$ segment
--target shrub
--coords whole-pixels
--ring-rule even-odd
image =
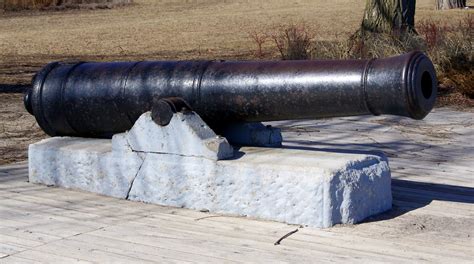
[[[315,36],[314,31],[308,27],[304,22],[299,24],[289,24],[285,26],[279,27],[271,34],[271,38],[278,50],[283,60],[294,60],[309,59],[311,56],[311,51],[312,41]]]
[[[268,39],[268,35],[265,33],[261,33],[257,31],[253,31],[249,33],[249,36],[253,41],[256,45],[257,47],[254,53],[254,56],[261,59],[265,57],[265,54],[263,46],[267,41]]]
[[[282,60],[299,60],[310,59],[311,57],[314,36],[316,35],[314,29],[309,27],[304,23],[295,24],[294,22],[283,26],[275,26],[272,28],[266,29],[262,31],[253,31],[248,34],[256,48],[253,52],[254,56],[261,58],[268,56],[272,56],[277,52]]]
[[[4,6],[5,10],[14,11],[18,10],[33,9],[38,9],[52,5],[56,4],[56,0],[4,0]]]
[[[316,59],[346,59],[350,58],[348,51],[348,41],[315,41],[311,54],[311,58]]]
[[[301,60],[317,58],[322,59],[342,59],[347,57],[345,52],[347,46],[345,42],[323,41],[315,41],[316,31],[314,27],[309,27],[304,23],[296,24],[293,23],[281,26],[278,26],[260,31],[253,31],[249,33],[249,37],[255,45],[255,50],[251,52],[259,59],[273,57],[275,54],[283,60]]]
[[[292,59],[358,59],[379,58],[397,55],[415,50],[424,51],[432,60],[437,71],[440,82],[448,84],[442,87],[451,87],[448,92],[459,92],[474,100],[474,14],[466,14],[457,24],[452,22],[451,26],[431,20],[423,20],[417,23],[417,32],[392,32],[391,34],[359,32],[342,41],[328,41],[314,39],[317,35],[315,30],[304,23],[285,25],[261,32],[254,32],[250,34],[257,47],[255,56],[262,58],[270,54],[278,53],[283,60]],[[268,42],[274,42],[269,47]],[[268,47],[266,52],[264,47]]]
[[[401,33],[394,32],[389,34],[385,33],[369,33],[367,32],[362,34],[358,33],[352,36],[348,41],[348,57],[360,59],[375,58],[382,58],[397,55],[415,50],[423,50],[425,49],[423,41],[420,37],[415,34],[409,32]]]
[[[474,15],[468,14],[454,26],[449,26],[429,20],[425,20],[418,23],[418,33],[422,36],[426,43],[426,52],[436,66],[440,79],[450,83],[452,87],[472,99],[474,99]]]

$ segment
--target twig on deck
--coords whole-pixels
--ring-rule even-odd
[[[205,219],[217,217],[221,217],[221,215],[210,215],[212,216],[207,216],[195,219],[193,220],[195,221],[199,221]]]
[[[273,244],[275,245],[279,245],[282,240],[297,232],[298,232],[299,229],[298,228],[286,234],[279,239]]]

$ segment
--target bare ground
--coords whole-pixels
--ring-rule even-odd
[[[31,11],[0,13],[0,91],[21,91],[28,85],[35,72],[48,62],[59,60],[86,60],[101,61],[124,60],[195,59],[253,59],[254,44],[248,35],[251,31],[292,22],[304,21],[317,29],[317,38],[323,40],[332,40],[343,39],[356,30],[362,18],[364,5],[357,1],[343,0],[339,1],[305,0],[288,1],[284,0],[226,1],[211,0],[191,1],[170,1],[136,0],[135,5],[108,10]],[[0,94],[0,164],[25,160],[27,145],[45,137],[32,117],[24,110],[21,94]],[[417,4],[416,19],[432,19],[449,23],[452,18],[471,11],[461,10],[435,11],[433,0],[419,0]],[[474,4],[472,0],[468,4]]]
[[[34,117],[29,114],[24,108],[22,102],[22,94],[10,94],[0,93],[0,165],[19,161],[27,159],[27,149],[28,145],[46,137],[35,121]]]
[[[359,1],[343,0],[339,1],[307,0],[288,1],[284,0],[261,0],[249,1],[245,0],[227,1],[210,0],[190,1],[171,1],[137,0],[132,6],[105,10],[33,11],[0,13],[0,84],[7,85],[28,84],[31,76],[40,66],[50,61],[67,59],[96,60],[176,59],[251,59],[255,46],[249,36],[250,32],[292,22],[305,22],[315,28],[318,40],[340,40],[345,39],[358,28],[363,15],[364,5]],[[416,20],[432,19],[441,23],[457,23],[456,18],[473,10],[460,10],[436,11],[432,0],[419,0],[417,3]],[[470,0],[468,4],[473,4],[474,0]]]

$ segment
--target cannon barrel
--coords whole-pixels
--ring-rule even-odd
[[[389,114],[421,119],[433,109],[437,91],[437,81],[433,64],[422,52],[412,52],[402,55],[383,59],[361,60],[256,61],[156,61],[95,63],[91,62],[67,63],[55,62],[47,65],[34,76],[32,86],[25,96],[25,107],[36,119],[41,128],[51,136],[107,137],[130,129],[139,116],[152,108],[155,99],[170,97],[181,97],[209,124],[219,125],[231,122],[249,122],[300,119],[311,119],[341,116]]]

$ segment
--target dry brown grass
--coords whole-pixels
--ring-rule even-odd
[[[458,100],[459,104],[466,105],[465,101],[474,100],[474,14],[467,13],[452,19],[449,23],[436,21],[429,19],[420,21],[417,26],[418,35],[411,32],[374,33],[357,31],[346,40],[334,40],[330,41],[322,39],[318,34],[318,28],[308,26],[304,23],[283,25],[279,27],[263,29],[259,32],[252,32],[250,35],[256,47],[256,58],[263,58],[267,55],[279,53],[281,59],[358,59],[381,58],[398,55],[416,50],[424,51],[432,60],[436,68],[441,85],[447,89],[440,95],[445,96],[457,93],[465,97],[465,100]],[[267,45],[267,50],[262,49]],[[268,46],[269,41],[272,45]],[[456,103],[452,100],[448,101]]]
[[[3,8],[6,10],[13,11],[19,10],[38,9],[54,4],[57,0],[4,0],[4,4]]]
[[[98,8],[110,8],[132,2],[131,0],[3,0],[4,2],[2,8],[7,11],[37,10],[53,9],[60,10],[68,8],[87,8],[91,9]]]
[[[455,93],[459,93],[472,100],[471,105],[474,100],[474,14],[467,14],[461,18],[453,19],[453,23],[448,24],[430,20],[425,20],[420,22],[417,29],[424,41],[427,54],[431,57],[436,67],[443,88],[448,95]],[[458,103],[463,104],[462,99]]]
[[[364,6],[359,1],[343,0],[339,1],[305,0],[288,1],[284,0],[226,0],[198,0],[194,1],[176,0],[134,0],[135,4],[126,8],[107,10],[30,11],[0,13],[0,84],[27,84],[33,72],[48,61],[68,59],[101,60],[178,59],[255,59],[255,46],[248,33],[282,25],[304,21],[309,25],[317,28],[318,51],[321,57],[329,51],[335,52],[334,45],[324,45],[329,42],[346,40],[359,26],[362,18]],[[436,11],[432,0],[418,0],[417,4],[416,21],[428,19],[449,24],[457,17],[474,11],[460,10]],[[256,57],[279,58],[278,52],[267,54],[268,44],[264,44],[261,53]],[[474,5],[474,0],[470,0],[467,5]],[[27,0],[3,0],[7,1],[29,1]],[[346,54],[338,54],[342,59]],[[52,0],[40,0],[45,3]]]
[[[197,0],[193,1],[177,0],[134,0],[135,4],[126,8],[107,10],[28,11],[20,12],[0,12],[0,85],[27,84],[35,71],[48,61],[68,59],[103,60],[174,59],[255,59],[255,46],[248,32],[255,32],[262,29],[304,21],[317,29],[318,46],[321,54],[331,54],[326,49],[340,49],[327,43],[344,40],[358,28],[362,18],[364,6],[361,1],[344,0],[338,1],[312,0]],[[35,121],[23,108],[21,96],[17,94],[0,94],[0,163],[22,160],[26,157],[26,145],[45,136],[37,126]],[[449,23],[456,17],[471,11],[461,10],[435,11],[433,0],[417,0],[416,20],[427,19]],[[265,53],[270,43],[262,45],[263,58],[280,58],[278,52],[269,54]],[[474,5],[474,0],[470,0],[467,5]]]
[[[24,108],[22,104],[22,94],[4,94],[0,93],[0,156],[0,165],[13,162],[20,161],[26,159],[28,145],[46,137],[43,131],[39,127],[35,121],[34,117],[29,114]]]
[[[177,1],[136,0],[134,5],[128,8],[109,10],[50,12],[34,12],[18,14],[4,13],[0,19],[0,56],[49,56],[53,59],[59,57],[139,55],[158,57],[170,56],[179,58],[216,57],[223,55],[248,53],[252,48],[248,40],[248,32],[263,27],[304,21],[312,25],[318,25],[320,38],[331,40],[340,38],[352,33],[359,26],[363,13],[363,5],[358,1],[339,1],[305,0],[290,1],[282,0],[260,0],[250,1],[246,0],[226,1],[213,0]],[[466,11],[461,10],[435,11],[431,0],[419,0],[417,4],[417,19],[421,19],[431,17],[446,21]]]

